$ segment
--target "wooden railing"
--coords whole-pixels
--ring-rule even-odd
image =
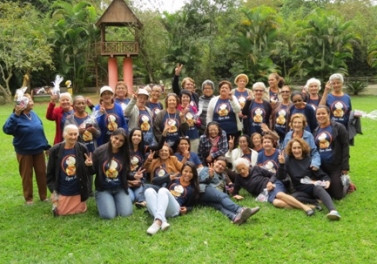
[[[102,42],[101,45],[101,55],[106,56],[127,56],[138,55],[139,51],[139,47],[138,42],[126,41],[108,41],[106,42]]]

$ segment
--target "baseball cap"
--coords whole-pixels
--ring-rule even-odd
[[[103,86],[100,90],[100,96],[101,96],[103,92],[108,91],[109,91],[114,94],[114,93],[113,89],[109,86]]]

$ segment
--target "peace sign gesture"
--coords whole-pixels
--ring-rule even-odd
[[[92,152],[90,152],[89,155],[85,153],[84,154],[86,159],[85,160],[85,165],[87,166],[91,166],[93,165],[92,156]]]
[[[150,163],[153,159],[155,152],[156,151],[151,151],[148,156],[147,159]]]
[[[145,168],[144,170],[141,166],[137,171],[134,176],[135,179],[139,180],[143,178],[143,173],[145,170]]]
[[[212,178],[214,177],[214,167],[213,163],[209,163],[208,165],[208,169],[209,177]]]

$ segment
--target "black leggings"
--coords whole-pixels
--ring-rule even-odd
[[[316,199],[320,199],[323,203],[328,209],[329,211],[334,210],[335,210],[335,207],[331,197],[327,191],[322,187],[314,185],[311,192],[309,188],[305,188],[305,190],[297,190],[299,191],[293,193],[292,196],[293,196],[300,201],[305,203],[306,202],[316,204]]]

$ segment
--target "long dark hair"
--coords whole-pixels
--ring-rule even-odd
[[[191,180],[190,179],[190,183],[194,188],[194,193],[192,197],[191,196],[188,202],[188,205],[193,204],[194,204],[198,201],[200,193],[199,184],[199,178],[197,170],[195,164],[189,161],[187,161],[182,167],[180,173],[182,174],[183,171],[185,167],[190,167],[193,174],[193,176]]]
[[[130,164],[129,146],[127,134],[125,129],[123,128],[117,128],[111,135],[110,137],[114,136],[121,135],[125,138],[124,143],[120,148],[118,153],[116,154],[121,156],[122,161],[124,161],[124,164],[126,168],[129,168]],[[112,145],[110,140],[108,143],[108,158],[111,159],[114,155],[112,149]]]
[[[130,131],[128,139],[130,151],[133,152],[133,148],[132,137],[136,130],[141,132],[141,141],[138,145],[138,152],[140,152],[144,158],[145,154],[145,149],[143,133],[140,128],[134,128]]]
[[[221,136],[222,134],[222,130],[218,122],[214,121],[212,121],[208,123],[205,130],[205,134],[207,137],[208,139],[209,137],[209,126],[213,125],[217,126],[217,127],[219,131],[218,136]]]

